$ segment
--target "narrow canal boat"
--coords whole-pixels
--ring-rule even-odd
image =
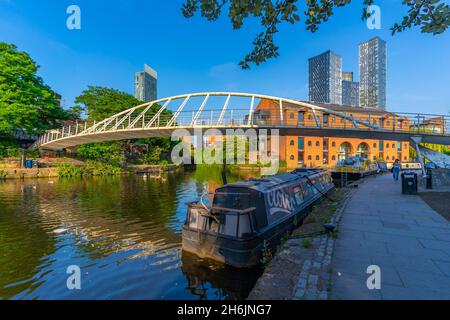
[[[252,267],[260,262],[261,254],[265,244],[272,246],[278,243],[282,236],[299,224],[310,211],[311,206],[334,188],[330,173],[322,169],[296,169],[295,171],[268,177],[228,184],[215,190],[211,207],[204,204],[202,199],[188,203],[188,210],[182,233],[182,244],[183,250],[193,253],[202,258],[208,258],[237,267]]]

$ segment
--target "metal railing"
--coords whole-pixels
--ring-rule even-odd
[[[371,131],[394,132],[403,132],[421,135],[436,135],[450,137],[450,116],[427,114],[404,113],[372,111],[366,110],[362,113],[360,108],[350,111],[338,111],[317,106],[309,103],[274,97],[253,94],[237,93],[207,93],[191,94],[165,98],[129,109],[101,121],[74,122],[59,129],[48,131],[39,137],[36,146],[45,146],[55,141],[72,137],[84,137],[98,134],[118,132],[150,130],[165,130],[179,127],[188,128],[221,128],[228,127],[239,128],[259,127],[272,128],[310,128]],[[236,97],[248,99],[248,104],[245,108],[233,106],[231,100]],[[227,100],[222,104],[206,106],[211,97],[222,97]],[[261,107],[257,108],[256,101],[268,100],[271,104],[270,108]],[[195,97],[204,99],[193,105],[189,105],[189,100]],[[176,104],[175,110],[169,110],[169,104]]]

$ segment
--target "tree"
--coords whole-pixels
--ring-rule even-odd
[[[124,152],[119,142],[106,142],[102,143],[95,143],[82,145],[77,148],[77,152],[80,157],[84,159],[100,161],[102,162],[111,164],[115,166],[119,166],[123,164],[125,160]]]
[[[68,117],[69,120],[80,120],[82,119],[82,115],[85,111],[86,110],[82,107],[78,105],[77,105],[70,107],[67,109]]]
[[[275,1],[267,0],[186,0],[182,6],[182,13],[187,18],[193,17],[197,11],[201,10],[201,16],[210,21],[216,21],[228,4],[228,13],[234,29],[241,29],[245,19],[251,16],[259,19],[264,30],[256,36],[253,42],[253,49],[239,64],[244,69],[248,69],[251,63],[258,65],[265,62],[270,58],[279,57],[278,48],[274,42],[274,36],[278,31],[278,25],[284,22],[295,23],[300,21],[299,10],[296,4],[298,0],[279,0]],[[436,35],[444,32],[450,24],[450,6],[443,0],[401,0],[408,9],[408,14],[402,18],[401,23],[397,23],[391,28],[392,34],[400,32],[413,26],[420,26],[422,32]],[[333,14],[333,10],[338,7],[343,7],[349,4],[353,0],[305,0],[306,4],[305,17],[306,29],[312,32],[316,32],[320,24],[327,21]],[[362,20],[370,17],[367,7],[373,4],[375,0],[361,0],[365,7],[362,14]]]
[[[27,53],[18,51],[16,45],[0,42],[0,135],[12,137],[15,128],[26,130],[29,133],[40,133],[44,131],[58,126],[61,120],[67,119],[67,114],[59,105],[54,93],[49,86],[45,85],[41,77],[37,76],[38,67]]]
[[[76,97],[75,102],[83,104],[85,106],[85,110],[89,119],[100,121],[108,117],[137,105],[142,104],[142,102],[131,95],[127,93],[119,91],[115,89],[96,86],[88,86],[88,89],[83,91],[80,96]]]
[[[132,150],[132,145],[146,145],[147,152],[142,156],[144,161],[148,160],[153,163],[160,162],[162,156],[170,151],[173,144],[169,138],[150,138],[146,139],[131,140],[123,142],[117,142],[95,143],[81,146],[77,148],[79,156],[86,159],[97,160],[110,163],[114,165],[118,165],[122,163],[127,152],[124,150]],[[70,112],[75,118],[83,112],[87,114],[89,119],[99,121],[103,120],[113,115],[143,103],[128,93],[122,92],[115,89],[95,86],[89,86],[80,96],[76,97],[75,102],[84,105],[84,107],[77,106],[72,108]],[[156,113],[162,106],[155,104],[147,111],[149,117]],[[168,110],[164,110],[160,115],[165,119],[170,119],[172,112]],[[132,158],[133,154],[128,157]]]

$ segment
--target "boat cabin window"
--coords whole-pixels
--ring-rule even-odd
[[[225,208],[238,209],[242,210],[251,207],[250,202],[250,193],[233,192],[231,189],[230,191],[220,192],[216,192],[214,198],[213,206],[218,207]]]

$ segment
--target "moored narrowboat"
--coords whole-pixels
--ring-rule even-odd
[[[380,168],[378,166],[376,162],[372,162],[367,159],[357,156],[355,156],[339,161],[332,171],[332,179],[339,180],[344,179],[351,181],[355,181],[367,176],[376,174],[380,172]]]
[[[206,206],[201,200],[188,203],[188,210],[182,233],[182,250],[193,253],[202,258],[207,258],[222,262],[237,267],[250,267],[259,263],[265,242],[272,246],[278,242],[283,235],[295,228],[296,224],[301,222],[309,212],[312,205],[334,188],[330,174],[322,169],[297,169],[293,172],[228,184],[215,190],[211,207]]]

